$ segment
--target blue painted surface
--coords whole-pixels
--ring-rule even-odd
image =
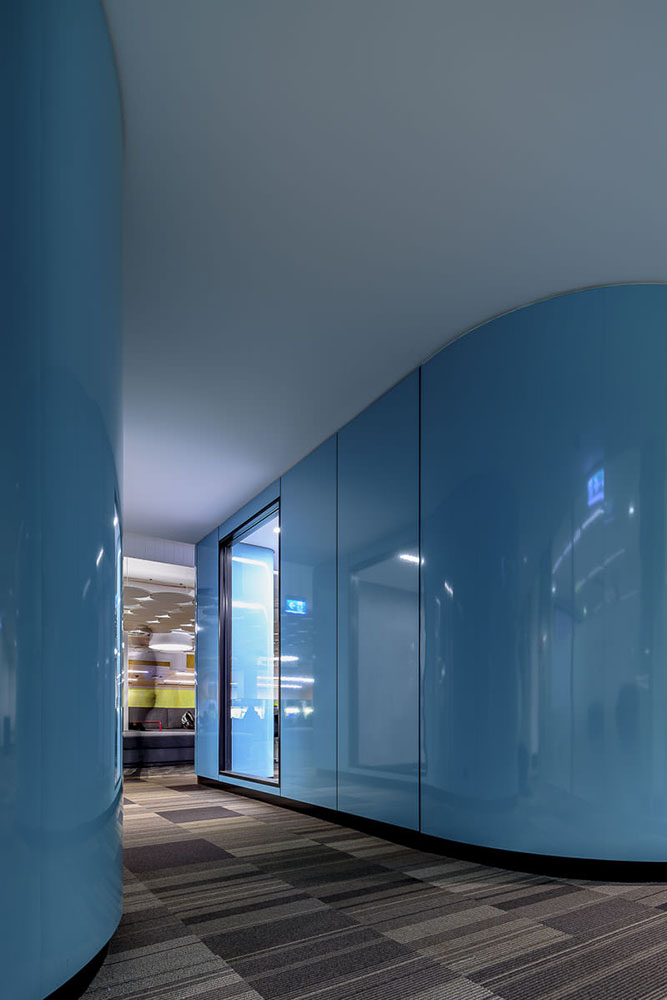
[[[302,656],[325,699],[312,715],[313,729],[283,726],[282,794],[330,807],[335,801],[327,763],[333,758],[332,721],[337,712],[337,808],[458,841],[531,853],[624,860],[667,860],[665,607],[667,476],[667,285],[615,286],[566,295],[515,311],[479,328],[446,348],[421,368],[421,453],[417,433],[418,373],[414,373],[339,432],[336,473],[331,439],[282,477],[282,656]],[[271,488],[226,524],[219,534],[231,531],[277,495]],[[417,586],[421,565],[421,710],[417,715]],[[331,555],[338,555],[338,622],[334,630]],[[307,611],[301,616],[287,610],[287,599]],[[312,614],[315,639],[303,638]],[[330,529],[337,505],[338,540]],[[421,511],[421,539],[417,535],[418,503]]]
[[[283,600],[281,623],[282,688],[281,695],[281,779],[283,795],[327,808],[336,808],[336,531],[336,488],[337,444],[334,435],[282,477],[281,514],[281,585]],[[305,614],[292,614],[289,605],[290,600],[306,607]]]
[[[217,528],[196,545],[196,678],[195,693],[196,697],[195,772],[201,776],[217,780],[219,769],[219,752],[218,743],[219,721],[218,709],[219,697],[219,644],[218,601],[219,571],[218,544],[218,532]]]
[[[3,482],[0,523],[0,876],[6,913],[0,943],[3,995],[29,1000],[47,995],[86,964],[112,936],[122,911],[121,788],[117,772],[114,606],[116,589],[114,520],[120,435],[120,305],[121,123],[115,68],[101,5],[80,0],[41,3],[19,0],[1,5],[0,32],[8,75],[2,89],[10,127],[0,189],[8,199],[2,261],[3,355],[0,412],[3,440]]]
[[[411,828],[418,826],[418,597],[419,575],[418,485],[419,377],[415,371],[341,430],[338,436],[338,612],[339,646],[338,671],[338,808],[343,811]]]
[[[422,371],[422,531],[424,632],[422,826],[424,832],[476,844],[547,854],[637,860],[667,860],[665,682],[665,518],[667,407],[667,289],[663,286],[610,287],[555,299],[509,314],[469,334],[428,362]]]

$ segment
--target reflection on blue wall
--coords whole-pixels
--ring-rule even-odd
[[[33,1000],[51,993],[89,961],[112,936],[121,913],[121,789],[117,768],[114,606],[116,583],[116,458],[119,454],[120,320],[121,121],[115,69],[102,6],[82,0],[10,0],[0,6],[0,43],[5,74],[2,87],[3,121],[8,124],[0,185],[3,197],[2,344],[0,423],[3,443],[0,506],[0,872],[4,916],[0,938],[1,995],[17,1000]]]
[[[418,476],[419,379],[415,371],[339,431],[338,507],[339,737],[338,764],[338,809],[414,829],[418,824],[418,597],[419,571]]]
[[[665,639],[667,436],[667,286],[633,284],[561,296],[508,314],[473,331],[439,353],[421,368],[421,443],[418,422],[419,375],[415,372],[338,433],[338,470],[334,472],[334,438],[285,475],[282,501],[283,555],[282,670],[296,673],[285,657],[302,655],[325,702],[314,699],[313,728],[283,726],[282,793],[311,803],[333,804],[331,725],[338,716],[337,808],[454,840],[517,851],[607,859],[667,860],[667,675]],[[338,628],[333,632],[332,564],[338,555]],[[236,517],[245,520],[267,503],[265,493]],[[417,717],[417,651],[421,649],[420,713]],[[306,603],[306,615],[295,614],[285,601]],[[416,617],[420,577],[421,633]],[[330,527],[337,508],[338,540]]]
[[[284,597],[281,624],[282,685],[281,690],[281,781],[283,793],[288,797],[331,808],[336,808],[336,440],[333,436],[282,477],[281,490],[281,587]]]
[[[667,421],[667,289],[659,285],[606,288],[554,299],[502,317],[456,342],[424,366],[422,377],[422,597],[424,621],[422,828],[425,832],[472,843],[548,854],[647,860],[667,860],[665,682],[665,468]]]

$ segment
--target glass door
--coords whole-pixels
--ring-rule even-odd
[[[221,771],[258,780],[278,783],[279,777],[280,648],[279,633],[279,559],[280,527],[277,503],[224,541],[221,546],[221,662],[222,666],[221,743]]]

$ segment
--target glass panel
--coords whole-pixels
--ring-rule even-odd
[[[279,639],[278,626],[279,576],[279,519],[277,511],[230,545],[231,589],[231,667],[229,674],[230,692],[230,765],[233,772],[269,780],[278,780]]]

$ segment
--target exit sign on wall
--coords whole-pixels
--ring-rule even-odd
[[[303,600],[287,598],[285,602],[285,609],[286,613],[305,615],[307,612],[307,602]]]

